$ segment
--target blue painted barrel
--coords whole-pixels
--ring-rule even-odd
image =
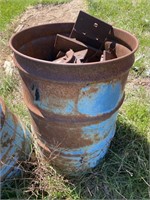
[[[30,112],[32,121],[33,132],[37,136],[39,145],[48,159],[65,173],[85,172],[98,164],[105,155],[108,150],[111,141],[114,136],[116,128],[116,122],[118,110],[123,102],[124,96],[124,90],[129,71],[134,62],[134,54],[137,49],[138,45],[137,39],[128,32],[114,28],[108,37],[108,41],[114,41],[124,46],[123,51],[116,49],[117,58],[103,62],[99,62],[76,64],[69,63],[63,64],[54,63],[49,60],[52,54],[56,34],[70,35],[74,23],[62,23],[58,24],[49,24],[30,28],[19,33],[12,37],[9,44],[14,52],[14,59],[19,71],[22,81],[24,100]]]
[[[6,180],[12,178],[14,178],[20,174],[22,170],[19,166],[19,161],[23,161],[28,158],[29,154],[31,150],[31,136],[30,132],[29,132],[18,118],[12,113],[8,109],[5,104],[3,100],[0,97],[0,138],[1,142],[0,161],[0,175],[1,185]]]

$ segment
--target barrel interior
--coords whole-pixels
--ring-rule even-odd
[[[16,51],[24,55],[34,58],[42,60],[50,61],[53,60],[53,48],[56,36],[56,34],[61,34],[67,36],[69,36],[74,24],[72,23],[62,23],[60,24],[48,24],[30,28],[20,32],[13,37],[11,41],[12,48]],[[108,40],[114,41],[119,43],[123,45],[132,51],[134,51],[137,47],[137,43],[136,38],[135,38],[127,32],[117,29],[113,28],[110,34],[109,35]],[[127,54],[129,53],[127,50]]]

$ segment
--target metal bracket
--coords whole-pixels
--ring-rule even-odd
[[[112,28],[112,26],[94,17],[93,17],[82,11],[80,11],[78,17],[70,35],[71,38],[75,38],[80,41],[95,48],[99,49],[103,46],[102,45],[107,37]]]

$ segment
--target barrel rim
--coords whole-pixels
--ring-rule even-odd
[[[125,55],[118,58],[116,58],[112,60],[108,60],[100,63],[99,61],[97,62],[81,63],[64,63],[66,64],[60,63],[55,63],[51,61],[48,61],[40,59],[25,55],[25,54],[19,52],[13,45],[13,40],[21,33],[25,32],[29,30],[38,28],[46,26],[54,25],[72,25],[75,23],[71,22],[73,23],[53,23],[40,25],[31,27],[23,30],[15,34],[10,38],[9,43],[10,48],[12,49],[14,53],[24,58],[29,60],[46,64],[51,64],[55,66],[81,66],[81,67],[83,66],[98,65],[96,64],[100,65],[107,64],[122,60],[122,59],[126,58],[131,55],[132,55],[137,51],[139,44],[138,40],[137,39],[134,35],[127,31],[117,28],[113,27],[114,32],[115,31],[118,31],[124,33],[129,36],[133,39],[134,39],[136,45],[134,49],[131,50],[131,52]]]

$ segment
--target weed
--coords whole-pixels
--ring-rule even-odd
[[[12,75],[6,75],[5,73],[1,68],[0,73],[1,77],[2,77],[0,81],[0,95],[4,100],[6,104],[10,109],[13,112],[11,113],[16,113],[22,120],[29,129],[30,127],[30,120],[28,111],[26,107],[23,103],[22,96],[20,89],[21,88],[20,83],[20,79],[18,79],[18,74],[14,73],[14,71]]]
[[[18,161],[18,164],[22,170],[22,174],[21,177],[8,179],[3,183],[2,192],[2,199],[47,199],[60,199],[64,198],[64,199],[68,198],[72,196],[72,192],[73,190],[69,188],[69,183],[67,179],[65,180],[63,176],[59,175],[49,164],[49,162],[45,160],[41,153],[41,152],[36,143],[36,139],[34,137],[34,146],[33,146],[30,158],[26,161]],[[49,159],[51,159],[50,156]]]
[[[128,122],[130,124],[134,125],[140,133],[146,135],[150,130],[150,125],[149,127],[150,121],[150,103],[149,98],[150,100],[150,95],[148,91],[146,91],[143,87],[139,87],[137,88],[132,90],[130,89],[127,93],[126,101],[124,103],[122,107],[120,115],[121,114],[123,114],[123,116]]]
[[[8,97],[7,96],[12,94],[15,89],[17,82],[16,81],[12,76],[8,75],[9,76],[4,76],[2,81],[1,79],[2,84],[0,86],[0,95],[3,95],[4,97]]]

